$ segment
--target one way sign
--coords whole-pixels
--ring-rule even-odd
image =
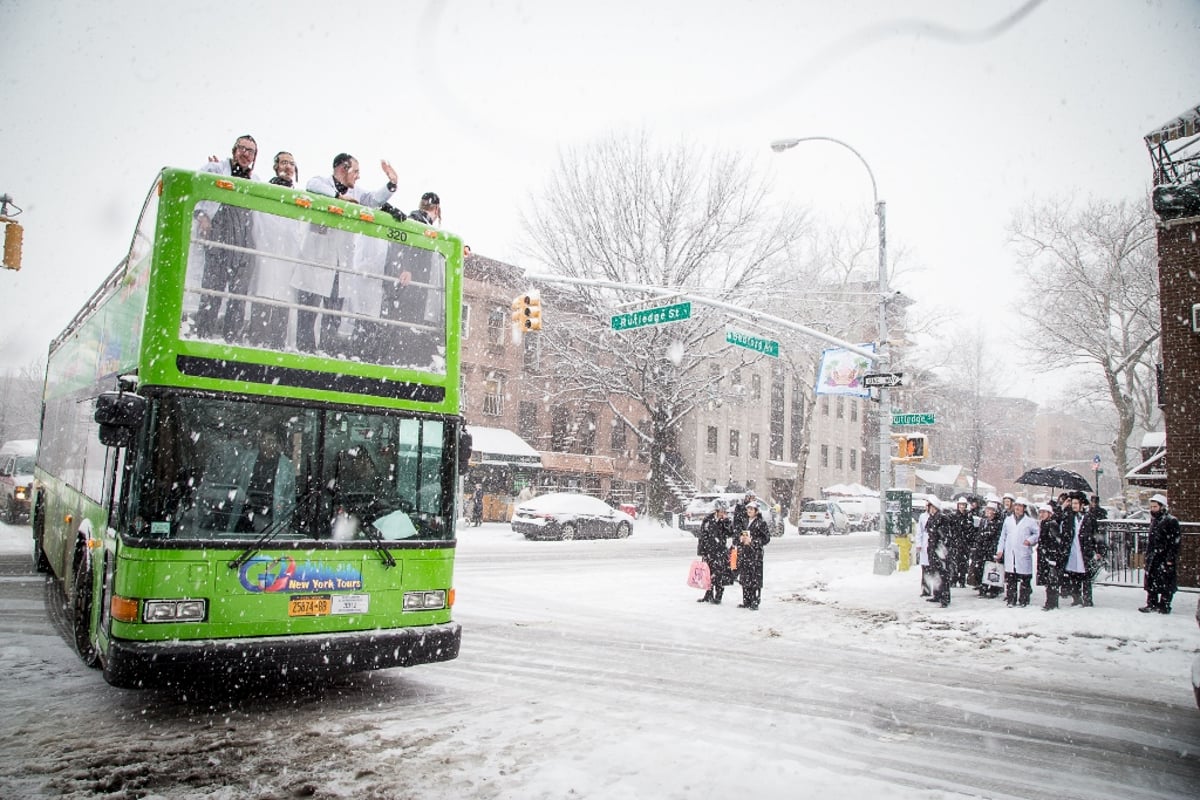
[[[903,373],[872,373],[863,375],[863,386],[870,388],[878,387],[889,388],[904,385],[904,377]]]

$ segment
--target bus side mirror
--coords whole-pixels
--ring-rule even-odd
[[[472,436],[468,433],[464,427],[459,431],[458,454],[458,469],[459,475],[465,475],[469,468],[469,463],[473,447],[473,441]]]
[[[146,403],[145,398],[135,394],[118,392],[106,392],[97,397],[93,420],[100,425],[99,438],[102,444],[111,447],[124,447],[130,444],[137,428],[140,424],[145,411]]]

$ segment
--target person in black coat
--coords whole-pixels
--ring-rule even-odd
[[[729,565],[729,539],[732,535],[733,530],[726,501],[718,498],[714,504],[714,510],[703,519],[698,536],[697,553],[707,564],[710,571],[711,585],[699,602],[721,603],[725,586],[731,584],[733,580]]]
[[[1168,512],[1167,498],[1161,494],[1155,494],[1150,501],[1150,512],[1151,518],[1145,562],[1144,588],[1147,593],[1147,605],[1138,609],[1143,613],[1154,611],[1165,614],[1171,613],[1171,603],[1177,587],[1177,565],[1181,541],[1179,521]]]
[[[970,548],[974,535],[974,519],[969,510],[969,497],[961,496],[956,501],[956,510],[948,515],[950,526],[950,547],[949,572],[951,583],[959,587],[965,587],[967,575]]]
[[[1100,558],[1097,545],[1098,517],[1091,509],[1086,495],[1082,492],[1071,492],[1069,509],[1064,515],[1062,526],[1065,538],[1069,544],[1069,551],[1065,561],[1063,593],[1073,596],[1072,606],[1092,607],[1093,603],[1092,579]]]
[[[760,514],[761,509],[758,500],[746,504],[748,523],[746,529],[738,533],[738,579],[742,586],[743,602],[738,606],[756,611],[759,606],[763,581],[763,549],[771,540],[769,526]]]
[[[993,598],[999,595],[1001,591],[1000,587],[986,585],[983,580],[984,565],[988,561],[992,561],[998,545],[1003,520],[998,500],[989,500],[984,508],[982,519],[973,539],[969,580],[970,585],[976,586],[980,597]]]
[[[1056,610],[1059,606],[1059,600],[1063,587],[1066,561],[1070,550],[1070,539],[1066,535],[1053,506],[1047,503],[1039,507],[1039,536],[1037,544],[1037,581],[1046,588],[1046,597],[1043,607],[1043,611]]]

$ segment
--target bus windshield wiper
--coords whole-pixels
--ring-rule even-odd
[[[395,559],[386,546],[382,536],[372,523],[366,521],[361,527],[366,537],[375,545],[375,549],[380,555],[385,567],[395,567],[396,563]]]
[[[274,521],[266,528],[255,542],[227,565],[231,569],[238,569],[244,564],[268,542],[289,525],[290,519]]]

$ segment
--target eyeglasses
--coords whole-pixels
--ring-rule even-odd
[[[257,150],[255,147],[238,144],[234,147],[237,151],[246,153],[252,155],[257,155]]]
[[[296,166],[295,161],[288,159],[279,159],[276,163],[277,166]]]

